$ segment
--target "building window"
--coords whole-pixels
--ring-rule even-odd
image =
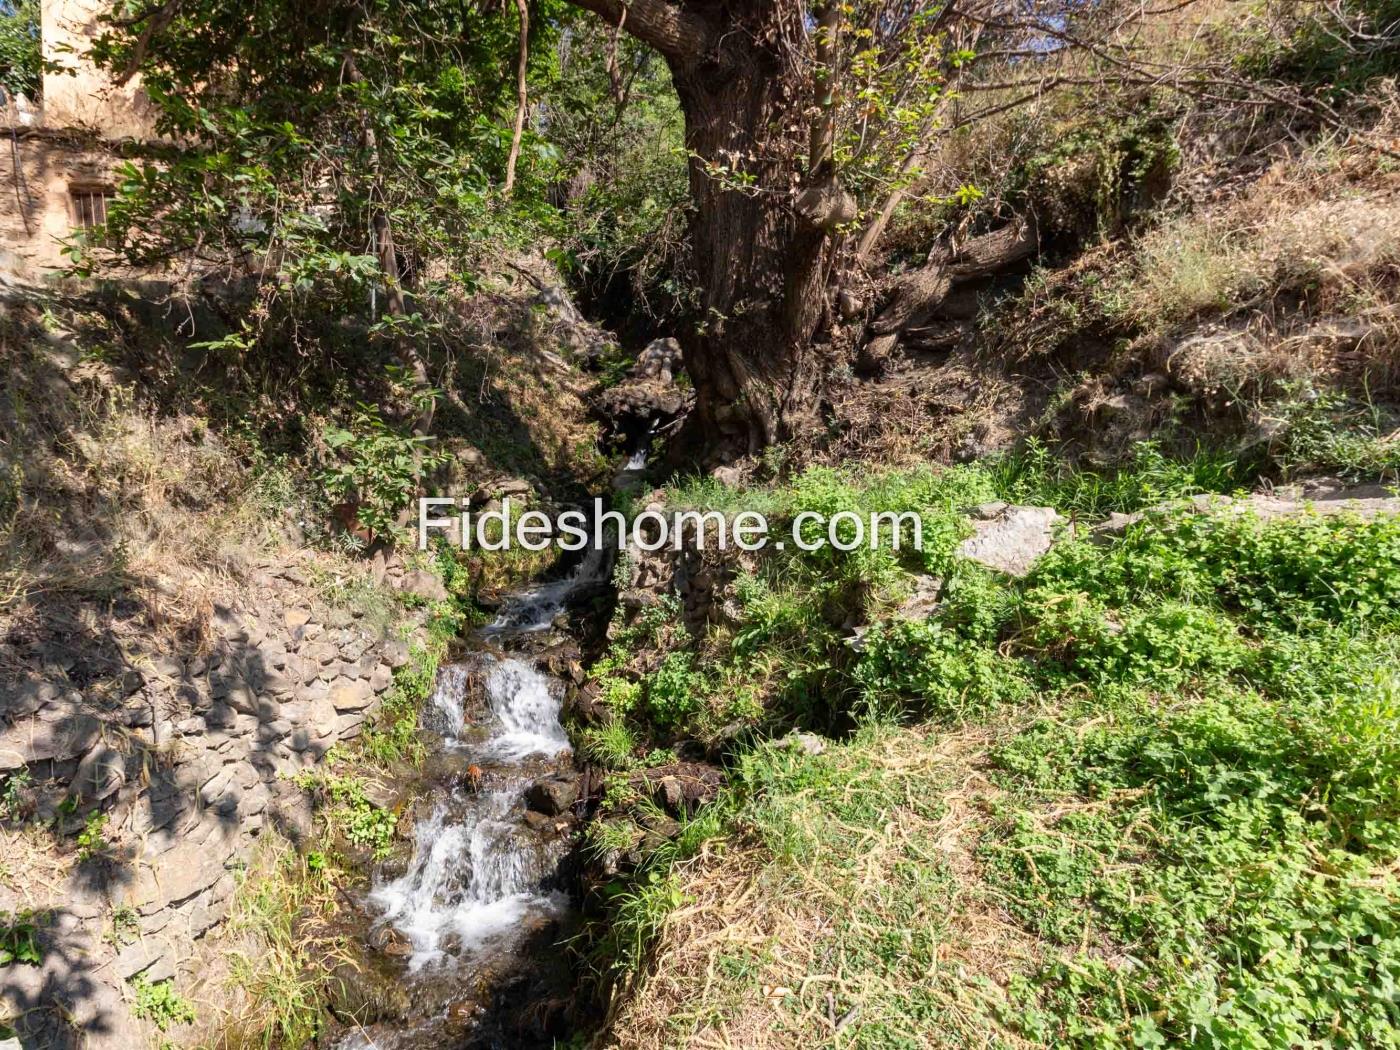
[[[106,224],[108,202],[114,195],[112,190],[104,188],[71,188],[70,193],[70,201],[73,229],[89,230]]]

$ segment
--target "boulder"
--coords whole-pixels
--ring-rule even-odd
[[[20,721],[0,733],[0,772],[42,760],[67,761],[83,755],[95,742],[103,726],[98,718],[84,710],[79,701],[79,694],[72,692],[59,701],[45,705],[34,718]]]
[[[328,697],[335,710],[340,713],[361,712],[372,703],[375,695],[370,683],[362,679],[353,679],[341,677],[331,682]]]
[[[74,776],[72,787],[83,801],[101,801],[120,789],[126,783],[125,757],[113,747],[104,741],[99,741],[82,759]]]
[[[1049,550],[1054,541],[1057,527],[1064,519],[1051,507],[1037,507],[1007,506],[997,510],[993,516],[973,518],[974,535],[963,541],[957,549],[958,555],[994,570],[1017,577],[1026,575],[1039,557]]]
[[[901,604],[894,614],[899,618],[918,621],[926,620],[939,609],[941,593],[944,585],[942,578],[925,574],[915,576],[913,592]]]
[[[392,639],[384,643],[381,648],[383,660],[392,669],[398,669],[408,662],[410,653],[407,643],[397,639]]]
[[[1383,516],[1400,514],[1400,497],[1389,495],[1384,487],[1375,485],[1347,486],[1304,482],[1297,486],[1271,493],[1257,493],[1241,498],[1212,494],[1199,494],[1184,501],[1159,505],[1148,510],[1128,514],[1114,513],[1091,530],[1091,537],[1106,539],[1119,535],[1151,514],[1173,512],[1212,514],[1250,514],[1262,520],[1311,514],[1321,516],[1354,515],[1367,521]]]
[[[429,601],[447,601],[450,596],[441,579],[434,574],[420,569],[406,573],[398,585],[401,592],[414,594]]]
[[[151,937],[127,946],[118,954],[113,962],[113,969],[117,976],[124,980],[129,980],[140,974],[152,983],[170,979],[175,976],[175,968],[165,945]]]
[[[578,784],[574,781],[563,777],[555,776],[540,779],[531,784],[525,794],[526,805],[531,809],[547,815],[554,816],[568,812],[578,797]]]

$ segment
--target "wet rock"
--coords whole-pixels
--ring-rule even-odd
[[[373,949],[391,957],[406,957],[412,954],[412,945],[405,936],[393,926],[386,923],[374,928],[367,937],[367,941]]]
[[[552,776],[535,781],[525,792],[526,805],[532,810],[551,816],[556,816],[569,811],[578,796],[578,786],[576,781],[564,777]]]
[[[411,1006],[409,994],[397,974],[382,971],[378,966],[360,964],[346,960],[333,970],[328,983],[328,1007],[337,1018],[345,1022],[360,1025],[399,1020],[407,1016]]]

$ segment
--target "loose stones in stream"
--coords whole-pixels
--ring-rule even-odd
[[[411,1005],[408,1020],[356,1030],[341,1043],[342,1050],[372,1046],[385,1050],[454,1046],[530,1045],[529,1036],[510,1027],[523,1021],[525,1012],[505,1006],[535,1000],[541,985],[554,984],[553,995],[568,984],[556,945],[570,910],[563,871],[572,841],[567,803],[547,819],[527,808],[527,795],[538,781],[567,786],[575,779],[569,742],[559,721],[562,686],[523,660],[490,649],[440,671],[426,720],[441,733],[441,750],[429,760],[431,791],[415,829],[414,852],[406,867],[377,883],[367,898],[376,923],[369,940],[399,965]],[[540,1045],[550,1045],[542,1029]]]

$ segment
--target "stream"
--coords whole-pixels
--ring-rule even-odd
[[[609,550],[589,550],[568,577],[519,590],[503,603],[494,622],[474,635],[475,650],[461,662],[441,667],[422,723],[439,738],[424,766],[429,795],[418,809],[412,856],[396,875],[391,867],[378,876],[361,905],[387,969],[379,978],[401,983],[409,1005],[407,1020],[353,1028],[338,1044],[339,1050],[432,1050],[552,1046],[574,983],[559,943],[575,917],[566,875],[575,838],[569,812],[551,816],[527,806],[526,793],[538,779],[573,774],[571,746],[559,719],[564,684],[536,668],[532,655],[548,642],[557,617],[577,594],[606,580],[612,564]]]

